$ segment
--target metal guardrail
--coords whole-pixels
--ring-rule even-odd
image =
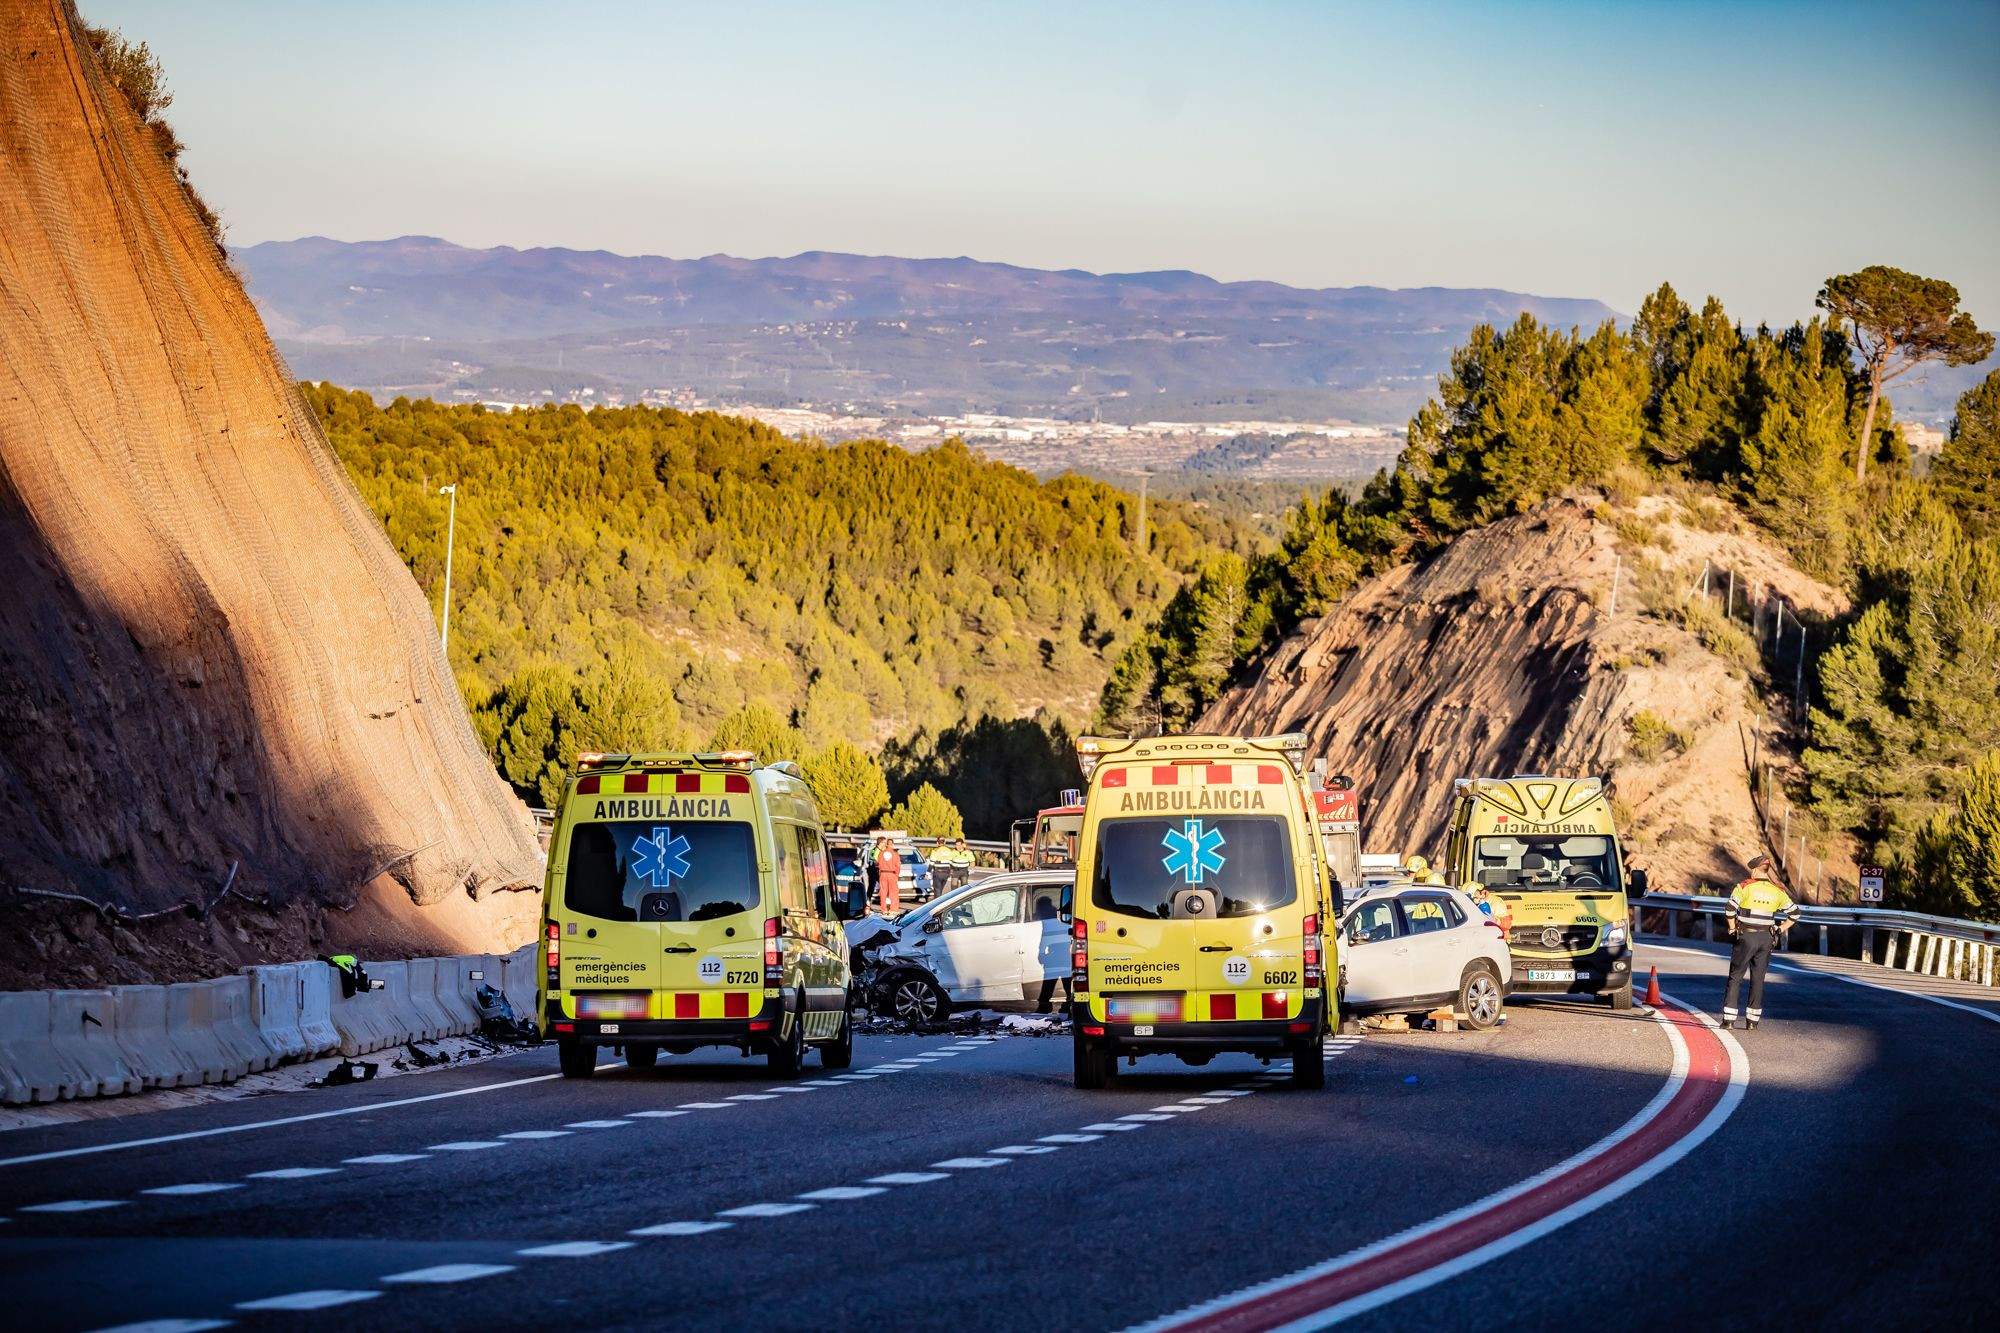
[[[1876,932],[1886,932],[1887,938],[1881,966],[1913,973],[1973,981],[1993,987],[1996,962],[2000,957],[2000,925],[1900,910],[1851,906],[1803,906],[1785,941],[1797,930],[1817,928],[1818,953],[1830,953],[1829,928],[1858,929],[1860,957],[1876,962]],[[1679,938],[1678,924],[1680,913],[1703,919],[1707,940],[1718,940],[1717,920],[1726,914],[1727,897],[1650,893],[1631,902],[1635,935],[1640,910],[1666,911],[1669,938]]]

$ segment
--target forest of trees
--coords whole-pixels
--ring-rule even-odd
[[[1183,502],[1153,501],[1147,524],[1148,552],[1135,555],[1136,497],[1072,475],[1044,482],[952,443],[915,454],[879,441],[830,446],[793,441],[749,420],[655,409],[553,407],[510,413],[400,399],[389,405],[325,384],[304,389],[348,471],[435,607],[442,600],[448,508],[439,485],[458,485],[449,655],[478,731],[506,779],[537,804],[547,804],[580,749],[664,748],[722,740],[807,761],[843,744],[864,758],[894,735],[932,735],[1046,708],[1050,717],[1086,716],[1114,658],[1202,560],[1252,540],[1244,530]],[[895,789],[908,798],[922,778]]]
[[[1365,574],[1433,553],[1458,534],[1579,486],[1639,494],[1669,482],[1703,487],[1736,504],[1810,573],[1847,588],[1856,606],[1818,661],[1804,757],[1812,804],[1872,854],[1893,860],[1905,903],[1941,912],[2000,917],[2000,610],[2000,371],[1964,396],[1941,456],[1918,478],[1880,386],[1923,361],[1970,365],[1991,354],[1993,338],[1976,330],[1949,284],[1880,267],[1832,279],[1817,301],[1825,315],[1782,329],[1742,329],[1712,297],[1697,311],[1665,284],[1645,301],[1629,329],[1558,332],[1525,315],[1507,329],[1477,328],[1410,427],[1405,452],[1351,501],[1332,491],[1291,512],[1277,550],[1257,557],[1218,551],[1118,659],[1100,701],[1097,725],[1113,732],[1184,728],[1298,620],[1332,606]]]

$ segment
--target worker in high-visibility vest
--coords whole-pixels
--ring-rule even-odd
[[[1797,917],[1798,908],[1783,888],[1770,878],[1771,864],[1769,857],[1761,854],[1749,861],[1750,876],[1734,887],[1725,910],[1733,946],[1722,1014],[1723,1028],[1734,1027],[1739,1016],[1738,1001],[1742,984],[1747,976],[1749,988],[1747,1009],[1743,1012],[1748,1030],[1757,1028],[1763,1016],[1763,988],[1770,957],[1779,934]]]
[[[1431,869],[1426,858],[1420,855],[1413,854],[1405,860],[1403,868],[1413,884],[1426,885],[1442,885],[1446,883],[1444,877]]]

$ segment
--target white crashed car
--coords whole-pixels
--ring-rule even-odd
[[[1069,956],[1067,932],[1059,917],[1062,900],[1073,884],[1075,872],[1042,870],[992,876],[956,889],[868,933],[873,917],[849,927],[849,935],[866,962],[871,956],[874,966],[871,1006],[877,1012],[915,1023],[937,1022],[957,1006],[1000,1008],[1046,1008],[1056,1003],[1054,992],[1061,989],[1067,999]],[[880,938],[886,929],[889,937],[870,947],[871,936]]]
[[[1500,926],[1459,889],[1403,882],[1366,888],[1348,903],[1340,923],[1337,947],[1341,993],[1339,1007],[1342,1016],[1399,1012],[1418,1016],[1448,1005],[1473,1029],[1489,1029],[1501,1021],[1505,998],[1511,989],[1511,956]]]

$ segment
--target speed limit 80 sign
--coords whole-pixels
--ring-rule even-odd
[[[1880,904],[1884,899],[1885,872],[1882,866],[1862,866],[1858,868],[1859,890],[1858,901],[1863,904]]]

